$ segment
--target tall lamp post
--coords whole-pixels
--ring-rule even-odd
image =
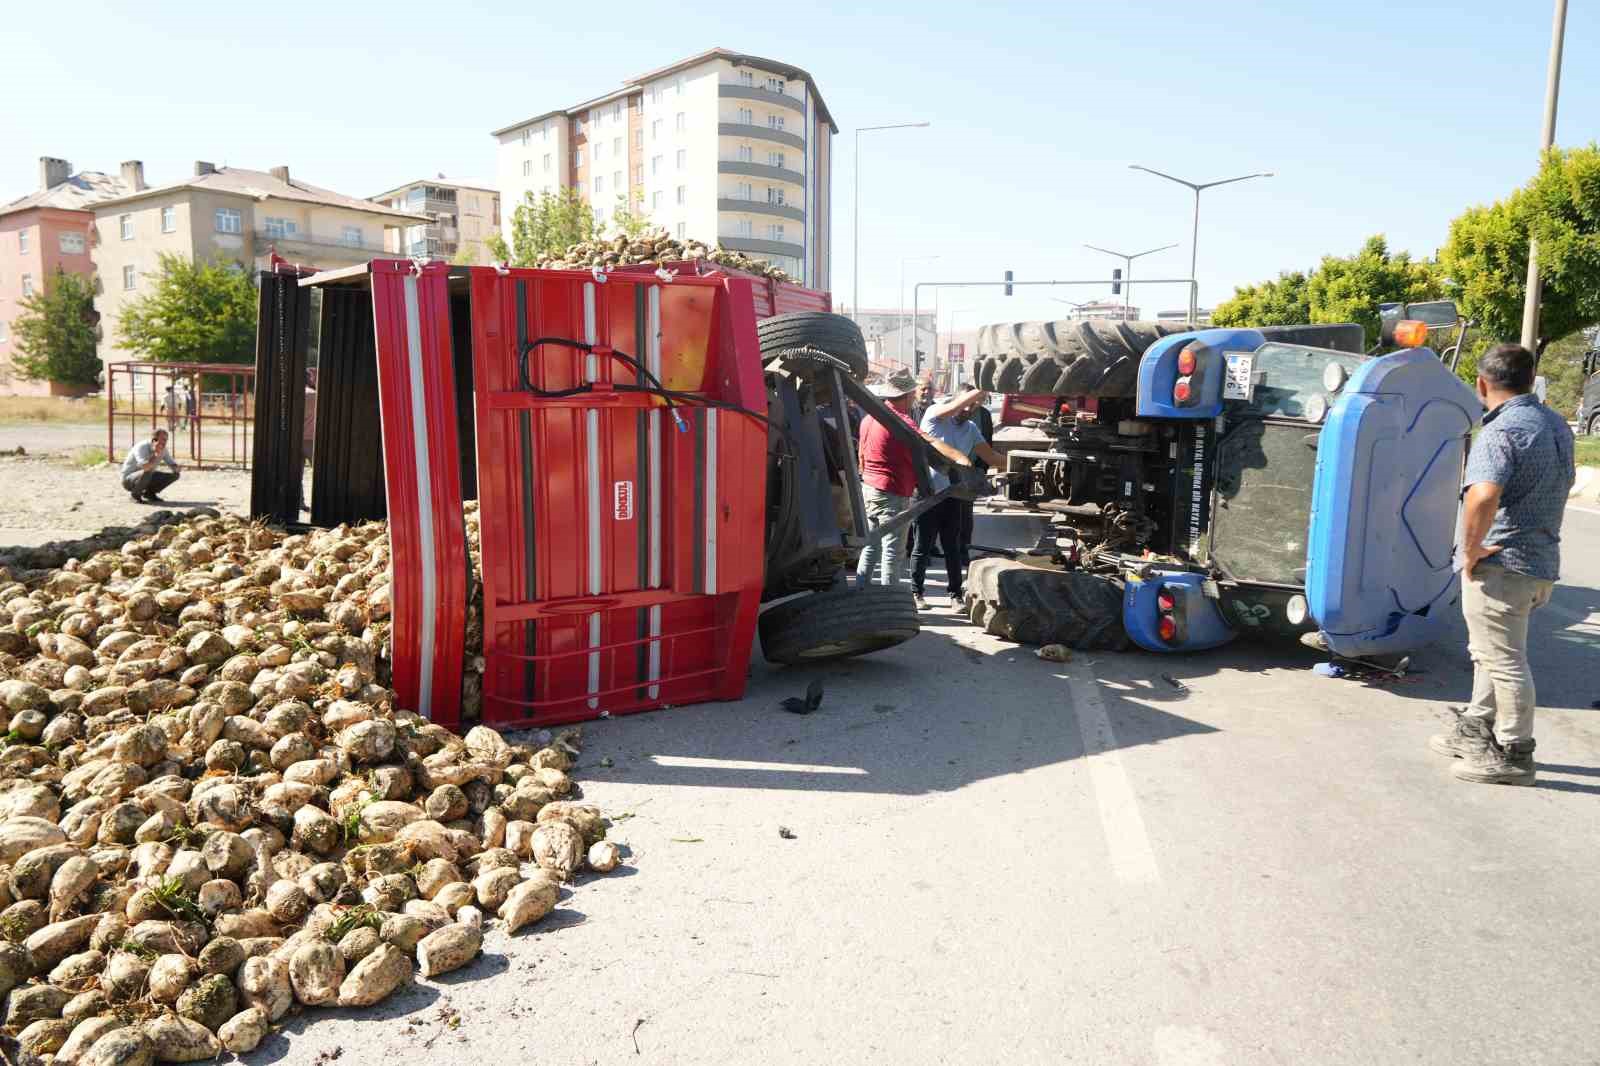
[[[1547,87],[1541,143],[1541,166],[1543,156],[1551,147],[1554,140],[1567,8],[1567,0],[1556,0],[1547,75]],[[1531,351],[1536,351],[1542,290],[1542,281],[1538,264],[1537,239],[1530,238],[1528,267],[1521,337],[1521,345]]]
[[[904,290],[905,286],[905,268],[907,263],[931,261],[939,259],[939,254],[919,256],[902,257],[901,262],[900,291],[899,305],[897,309],[897,315],[902,324],[900,331],[900,342],[897,348],[897,356],[904,362],[905,326]],[[915,332],[918,324],[913,320],[911,324],[913,354],[916,349],[916,343]]]
[[[859,239],[860,221],[859,197],[860,187],[860,136],[863,132],[928,127],[931,123],[925,122],[891,124],[855,128],[853,168],[854,202],[853,270],[852,319],[859,322],[859,257],[860,243]]]
[[[1268,178],[1274,176],[1274,172],[1258,172],[1205,183],[1196,183],[1140,165],[1132,164],[1130,169],[1140,170],[1185,186],[1194,192],[1194,210],[1191,249],[1191,285],[1189,319],[1191,326],[1198,320],[1198,285],[1196,280],[1198,227],[1200,201],[1200,193],[1209,188],[1256,178]]]
[[[1132,254],[1123,253],[1086,243],[1084,247],[1124,260],[1125,264],[1123,283],[1124,290],[1123,313],[1123,321],[1127,321],[1129,316],[1129,308],[1131,301],[1131,277],[1133,260],[1147,255],[1177,247],[1176,243]]]

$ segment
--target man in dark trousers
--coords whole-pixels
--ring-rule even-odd
[[[970,555],[975,523],[975,500],[964,500],[960,503],[962,511],[961,542],[963,567],[970,566],[971,560]],[[994,419],[986,404],[980,403],[973,409],[972,420],[978,425],[985,444],[992,446],[994,437]],[[990,468],[989,464],[980,458],[975,458],[973,465],[981,473],[987,473]]]
[[[944,559],[951,606],[960,606],[963,592],[963,562],[961,535],[962,510],[961,501],[948,497],[918,517],[915,547],[913,551],[913,593],[918,608],[928,607],[923,595],[929,558],[937,539]],[[978,426],[971,418],[972,411],[981,404],[985,394],[982,389],[973,389],[954,397],[946,397],[930,405],[924,416],[921,428],[924,434],[953,448],[969,458],[976,456],[992,466],[1001,465],[1001,457],[984,440]],[[931,489],[936,494],[949,486],[949,478],[939,471],[930,471]]]
[[[149,503],[161,502],[158,493],[180,478],[180,470],[168,452],[168,432],[164,429],[156,429],[150,440],[138,442],[129,450],[121,469],[122,485],[136,502]]]
[[[1528,785],[1535,783],[1534,740],[1535,686],[1526,654],[1530,613],[1548,602],[1559,573],[1561,528],[1569,491],[1575,479],[1573,435],[1564,419],[1532,394],[1537,361],[1531,352],[1517,344],[1501,344],[1484,355],[1478,365],[1477,390],[1488,411],[1468,457],[1462,501],[1462,602],[1474,672],[1471,703],[1457,715],[1453,731],[1429,739],[1433,751],[1462,760],[1453,768],[1455,777],[1468,782]]]

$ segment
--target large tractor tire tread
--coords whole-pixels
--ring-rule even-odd
[[[859,380],[865,378],[869,371],[867,350],[859,327],[845,316],[822,312],[801,311],[777,315],[757,322],[757,329],[761,352],[764,359],[775,358],[788,349],[812,348],[839,359],[847,365],[852,376]]]
[[[1047,570],[1000,558],[989,557],[973,561],[966,583],[968,617],[977,625],[980,617],[986,633],[1019,643],[1040,645],[1058,643],[1080,650],[1125,650],[1130,644],[1122,622],[1122,587],[1112,578],[1080,571]]]
[[[838,588],[806,594],[779,604],[763,612],[757,621],[764,655],[769,662],[792,665],[846,658],[883,650],[914,638],[920,630],[918,612],[908,587],[871,585],[859,588]]]
[[[994,391],[1014,393],[1050,393],[1063,396],[1125,397],[1135,395],[1138,363],[1146,350],[1159,339],[1187,329],[1184,325],[1142,321],[1094,320],[997,324],[980,332],[979,352],[998,364],[991,387]]]

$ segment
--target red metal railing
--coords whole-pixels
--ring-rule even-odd
[[[109,463],[120,461],[119,445],[124,451],[162,427],[168,431],[170,454],[195,468],[222,467],[250,468],[251,460],[251,436],[253,428],[255,367],[249,365],[183,362],[124,361],[107,365],[107,446]]]

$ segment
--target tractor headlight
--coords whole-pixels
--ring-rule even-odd
[[[1287,619],[1292,625],[1300,625],[1306,619],[1308,611],[1307,601],[1304,596],[1297,594],[1290,597],[1285,608]]]

